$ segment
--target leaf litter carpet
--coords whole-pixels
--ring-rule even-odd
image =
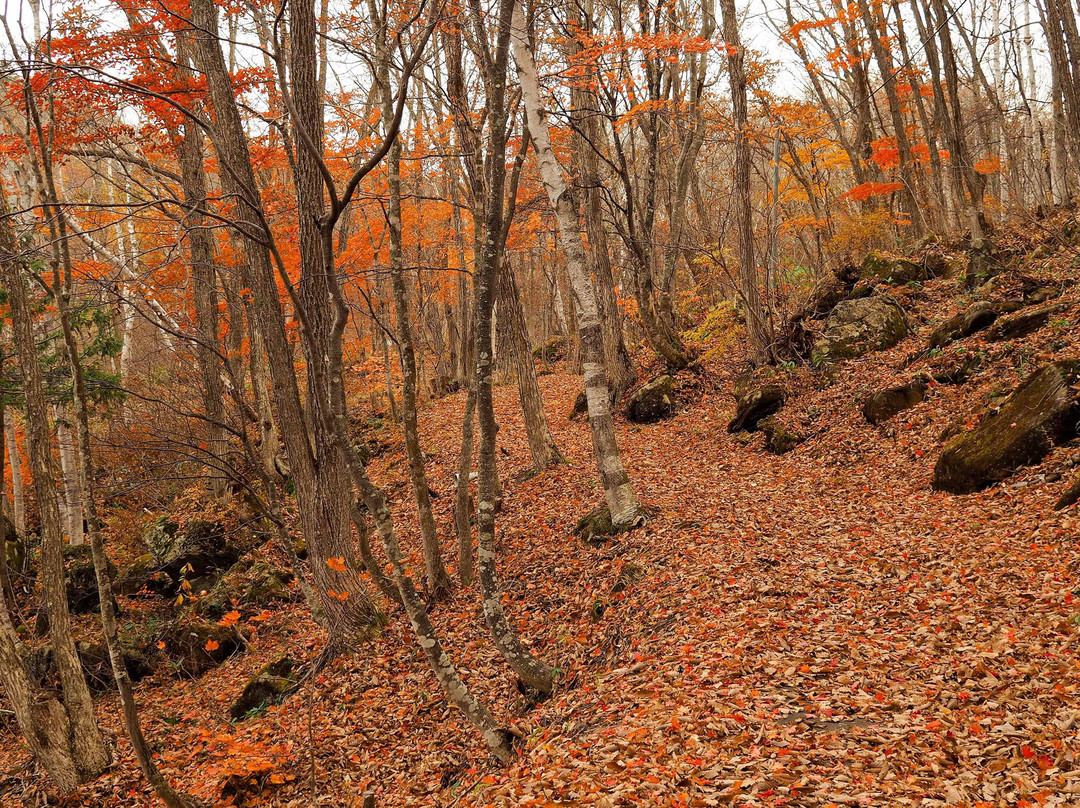
[[[602,502],[586,423],[565,420],[581,380],[554,374],[541,379],[553,431],[569,463],[532,477],[514,387],[497,390],[505,502],[499,517],[499,565],[508,613],[534,652],[564,673],[555,697],[535,707],[525,701],[486,636],[475,589],[433,609],[433,617],[466,680],[520,738],[516,761],[500,769],[489,760],[475,733],[443,698],[399,611],[380,639],[333,664],[287,703],[237,725],[227,722],[227,707],[253,672],[280,653],[313,656],[322,637],[298,605],[244,622],[253,648],[192,684],[156,677],[139,688],[145,723],[163,751],[163,766],[173,780],[210,801],[251,805],[356,805],[370,788],[381,806],[1037,806],[1080,805],[1078,665],[1076,518],[1051,509],[1067,479],[1056,485],[1005,485],[962,499],[930,491],[934,434],[940,430],[942,398],[921,405],[903,436],[863,424],[848,393],[817,396],[828,428],[787,456],[775,457],[726,433],[732,398],[719,390],[699,390],[696,401],[667,422],[649,426],[619,425],[620,447],[640,498],[657,511],[646,526],[595,548],[570,536],[575,519]],[[455,559],[451,513],[463,398],[455,395],[432,404],[422,412],[421,429],[447,560]],[[123,741],[119,766],[79,792],[73,805],[153,805]],[[418,545],[403,450],[396,442],[373,465],[374,476],[390,490],[405,543]],[[15,735],[3,735],[5,771],[27,760]],[[120,734],[113,697],[103,697],[98,708],[113,734]],[[23,799],[47,786],[24,775]]]

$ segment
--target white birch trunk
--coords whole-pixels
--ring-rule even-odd
[[[64,528],[68,536],[69,544],[76,546],[84,543],[82,499],[78,476],[75,439],[70,424],[66,407],[57,405],[53,408],[59,447],[63,497],[61,503]]]
[[[528,124],[540,173],[559,227],[559,237],[565,256],[578,323],[585,377],[585,388],[595,453],[613,526],[623,529],[640,524],[643,514],[621,460],[616,442],[604,361],[602,334],[595,292],[590,276],[576,206],[552,147],[548,125],[541,105],[539,80],[534,58],[528,40],[527,24],[522,4],[519,0],[515,5],[511,29],[512,45]]]

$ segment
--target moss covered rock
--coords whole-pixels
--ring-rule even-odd
[[[609,508],[605,505],[590,512],[581,518],[575,526],[573,533],[586,543],[597,545],[603,543],[618,532],[613,524]]]
[[[765,449],[769,452],[776,455],[781,455],[791,451],[806,439],[803,436],[794,432],[783,425],[775,417],[768,417],[758,422],[758,428],[766,437]]]
[[[232,566],[247,548],[236,536],[226,531],[223,526],[215,522],[193,519],[182,525],[161,518],[144,535],[144,541],[156,565],[156,570],[170,576],[174,585],[167,594],[176,593],[182,580],[186,580],[195,594],[213,589],[223,571]]]
[[[160,565],[151,553],[146,553],[124,569],[117,582],[117,590],[122,594],[129,597],[140,596],[168,596],[175,595],[178,587],[178,581],[161,569]]]
[[[65,546],[63,553],[65,564],[67,597],[70,609],[75,614],[87,614],[97,609],[100,602],[96,574],[93,561],[91,548],[89,544]],[[109,561],[109,570],[111,575],[116,576],[116,567]]]
[[[932,276],[932,268],[928,268],[925,262],[906,259],[888,257],[876,251],[871,251],[865,258],[862,265],[862,277],[867,278],[872,278],[891,284],[905,284],[911,282],[923,281]]]
[[[91,689],[97,691],[111,690],[115,688],[115,680],[107,646],[102,642],[79,641],[76,646],[79,658],[87,682]],[[132,682],[137,682],[154,672],[156,667],[151,656],[144,651],[121,643],[120,653],[127,673]]]
[[[1072,438],[1076,433],[1078,414],[1076,385],[1080,377],[1080,361],[1053,363],[1040,369],[1019,386],[997,413],[987,414],[975,429],[955,437],[947,444],[935,466],[932,484],[935,489],[958,494],[970,493],[1007,478],[1018,468],[1042,459],[1054,445]]]
[[[283,656],[260,670],[249,680],[241,694],[230,707],[230,717],[238,721],[271,704],[280,703],[296,685],[300,678],[293,660],[287,656]]]
[[[756,430],[760,421],[778,411],[785,401],[786,393],[783,387],[773,384],[767,384],[747,390],[737,397],[736,404],[736,413],[729,423],[727,428],[730,433],[745,431],[751,432]]]
[[[632,422],[642,424],[652,423],[668,417],[674,412],[674,377],[664,374],[643,385],[633,392],[628,400],[625,412],[628,419]]]
[[[172,665],[176,674],[181,676],[196,677],[221,664],[234,653],[244,650],[246,646],[244,638],[234,626],[225,626],[196,618],[183,618],[175,622],[164,631],[157,646]]]
[[[891,418],[900,412],[914,406],[923,400],[929,387],[928,379],[920,376],[906,384],[892,387],[871,394],[863,401],[862,412],[864,417],[870,424],[879,424]]]
[[[900,306],[889,297],[879,295],[860,299],[843,301],[836,306],[826,321],[825,333],[814,345],[812,351],[814,358],[819,361],[834,361],[856,358],[872,351],[885,349],[894,346],[907,335],[908,329],[904,313]]]
[[[291,601],[294,597],[288,586],[293,579],[292,573],[273,567],[263,560],[255,561],[244,560],[231,567],[207,594],[196,598],[193,604],[193,612],[202,617],[218,620],[225,614],[239,607],[248,606],[261,609],[275,602]]]
[[[1000,341],[1010,339],[1019,339],[1038,330],[1046,325],[1054,315],[1062,313],[1069,308],[1067,304],[1054,304],[1048,306],[1021,311],[999,318],[987,333],[987,340],[992,341]]]

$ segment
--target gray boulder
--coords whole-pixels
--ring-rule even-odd
[[[1005,479],[1022,466],[1041,460],[1054,445],[1071,439],[1076,433],[1078,413],[1076,384],[1080,378],[1080,361],[1054,363],[1041,368],[1019,386],[997,413],[986,415],[975,429],[955,437],[946,445],[935,466],[932,484],[934,489],[959,494],[970,493]]]
[[[836,306],[826,321],[824,335],[813,345],[812,354],[816,360],[832,361],[856,358],[872,351],[890,348],[902,340],[909,333],[903,311],[897,302],[886,296],[873,296],[859,299],[843,301]]]

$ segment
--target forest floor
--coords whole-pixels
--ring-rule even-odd
[[[569,463],[532,476],[514,386],[497,389],[505,501],[499,517],[499,563],[509,616],[534,651],[566,676],[553,698],[531,708],[488,640],[475,590],[435,607],[433,616],[468,683],[521,738],[515,761],[503,768],[490,761],[476,733],[445,700],[399,611],[379,639],[332,664],[287,702],[240,723],[228,722],[228,706],[255,670],[283,653],[311,658],[323,637],[298,603],[241,621],[252,648],[196,681],[182,682],[159,673],[137,688],[146,727],[173,782],[205,798],[248,805],[358,805],[364,791],[374,790],[380,806],[936,806],[1059,806],[1080,804],[1080,658],[1078,651],[1080,552],[1075,511],[1054,512],[1054,501],[1071,481],[1076,445],[1058,448],[1043,462],[982,493],[961,497],[931,491],[930,479],[943,427],[1014,384],[1023,365],[1006,357],[1057,355],[1042,336],[1008,347],[994,370],[961,387],[935,387],[924,402],[877,428],[859,414],[859,392],[904,376],[897,370],[930,330],[923,326],[896,348],[841,365],[837,380],[822,390],[811,370],[795,371],[790,382],[801,391],[782,413],[811,437],[784,457],[765,453],[761,438],[728,435],[735,368],[712,364],[700,378],[683,383],[679,412],[648,427],[618,423],[623,458],[639,495],[656,513],[644,527],[592,548],[571,536],[576,519],[602,502],[586,422],[566,420],[581,378],[558,373],[540,377],[554,436]],[[453,558],[451,510],[463,395],[436,400],[422,411],[421,429],[448,560]],[[121,764],[62,804],[93,806],[152,805],[125,741],[118,741]],[[0,763],[12,806],[44,799],[46,781],[25,775],[29,759],[13,731],[0,735]],[[403,451],[397,441],[373,463],[374,477],[389,487],[405,540],[416,546]],[[915,319],[931,326],[958,309],[956,283],[942,282],[915,306]],[[99,712],[113,736],[121,736],[114,695],[99,700]],[[1075,308],[1063,348],[1077,345]]]

